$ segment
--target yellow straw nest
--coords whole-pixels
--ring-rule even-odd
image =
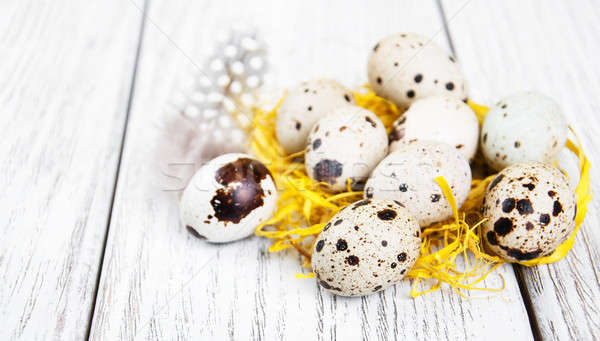
[[[304,151],[289,156],[285,154],[276,137],[275,122],[280,101],[271,111],[255,108],[251,138],[251,147],[256,156],[270,169],[280,194],[275,215],[256,229],[256,235],[273,239],[269,252],[277,252],[291,247],[301,254],[305,260],[303,266],[309,267],[313,243],[331,217],[348,205],[362,198],[362,192],[352,191],[348,182],[347,192],[335,194],[328,192],[326,184],[313,181],[307,174],[303,160]],[[406,277],[413,279],[411,296],[415,297],[437,290],[445,282],[462,296],[462,290],[476,290],[499,291],[504,288],[483,288],[480,283],[492,272],[506,261],[498,257],[485,252],[479,226],[484,222],[480,212],[482,200],[488,185],[495,176],[494,174],[481,179],[473,178],[470,194],[460,210],[443,176],[435,179],[453,209],[454,217],[447,221],[435,224],[423,229],[420,256]],[[562,259],[572,247],[577,233],[585,217],[587,205],[591,199],[590,178],[590,163],[584,154],[579,139],[576,144],[569,139],[566,145],[579,159],[580,178],[576,191],[578,208],[575,229],[568,239],[554,251],[551,255],[518,263],[527,266],[552,263]],[[354,93],[358,105],[375,113],[390,131],[393,121],[403,113],[392,103],[376,95],[368,87]],[[473,109],[481,123],[489,108],[469,101],[469,106]],[[420,290],[421,281],[430,283],[425,290]]]

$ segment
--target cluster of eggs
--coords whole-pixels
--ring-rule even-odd
[[[485,221],[482,227],[488,249],[506,260],[521,261],[548,255],[572,233],[576,208],[575,194],[563,173],[552,165],[566,140],[567,124],[559,108],[550,98],[534,93],[519,93],[503,99],[490,110],[481,127],[472,109],[466,104],[467,94],[464,78],[454,57],[424,37],[414,34],[401,34],[388,37],[377,43],[371,52],[368,63],[368,79],[375,93],[407,110],[394,123],[389,135],[381,121],[374,113],[357,106],[351,91],[333,80],[320,79],[303,82],[288,92],[277,112],[276,135],[286,153],[291,154],[305,150],[304,159],[307,173],[314,181],[324,183],[331,192],[344,192],[349,184],[364,191],[364,199],[344,208],[327,223],[313,245],[312,267],[320,285],[333,293],[346,296],[364,295],[381,290],[400,281],[418,259],[421,241],[421,229],[452,217],[452,210],[435,178],[444,176],[459,208],[466,201],[472,182],[470,162],[479,148],[490,167],[501,172],[488,186],[482,208]],[[265,166],[248,156],[236,155],[219,157],[201,169],[184,192],[181,205],[182,221],[194,233],[216,243],[243,238],[271,216],[277,196],[272,178]]]

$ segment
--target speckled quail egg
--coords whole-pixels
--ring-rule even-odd
[[[485,221],[482,228],[489,249],[504,259],[511,261],[523,261],[549,255],[568,238],[575,226],[575,218],[577,209],[575,193],[564,174],[554,166],[538,162],[517,164],[509,167],[500,172],[487,188],[482,208]]]
[[[208,162],[197,171],[184,191],[180,203],[180,213],[181,221],[190,233],[199,238],[215,243],[228,242],[244,238],[252,234],[257,226],[271,217],[276,206],[277,196],[276,188],[270,172],[262,163],[244,154],[224,154]]]
[[[467,98],[465,79],[454,57],[428,38],[414,33],[390,35],[377,43],[370,54],[368,62],[368,74],[369,82],[376,94],[393,102],[401,108],[406,108],[414,101],[418,99],[436,95],[446,95],[461,100]]]
[[[539,162],[551,163],[556,160],[565,143],[568,131],[568,124],[558,104],[550,98],[535,92],[522,92],[504,98],[491,108],[484,120],[481,133],[481,143],[483,155],[490,166],[496,170],[500,170],[506,167],[517,163],[538,161]]]
[[[355,185],[363,184],[371,171],[387,153],[387,135],[384,125],[376,115],[365,109],[355,106],[346,106],[338,108],[328,115],[317,121],[310,133],[307,142],[307,147],[305,157],[305,165],[309,176],[316,181],[328,183],[332,191],[342,191],[346,189],[348,178]]]
[[[276,135],[285,152],[289,154],[301,151],[305,146],[306,139],[312,127],[316,121],[337,107],[355,103],[355,99],[350,91],[336,81],[328,79],[317,79],[300,83],[299,85],[289,90],[281,104],[277,112],[276,129]]]
[[[421,239],[419,226],[417,222],[401,204],[390,200],[373,200],[367,199],[349,205],[333,217],[327,224],[315,242],[312,255],[312,267],[318,282],[322,287],[335,294],[346,296],[367,295],[384,289],[400,281],[414,264],[419,255]]]
[[[464,203],[470,190],[471,180],[471,170],[468,162],[456,148],[447,144],[433,141],[419,141],[400,146],[398,150],[388,155],[373,171],[365,186],[364,193],[365,198],[384,199],[393,199],[403,204],[418,221],[422,227],[450,218],[453,214],[450,205],[444,197],[442,190],[435,181],[436,177],[443,176],[450,187],[459,208]]]
[[[473,111],[467,104],[460,100],[446,96],[436,96],[417,100],[413,103],[407,111],[395,121],[389,136],[390,144],[390,152],[397,150],[401,145],[419,140],[432,140],[446,143],[458,149],[466,159],[471,160],[476,153],[479,140],[479,125],[478,120]]]

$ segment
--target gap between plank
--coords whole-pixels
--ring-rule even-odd
[[[533,308],[533,304],[531,298],[531,296],[526,285],[521,266],[517,264],[512,264],[513,270],[515,274],[522,298],[525,305],[529,320],[534,340],[543,340],[540,329],[535,316],[535,312]]]
[[[522,300],[525,306],[529,321],[530,326],[534,340],[542,340],[541,333],[535,314],[530,294],[525,284],[524,279],[520,265],[512,264],[512,268],[514,272],[520,292]],[[439,10],[445,32],[451,51],[457,60],[458,59],[449,26],[449,23],[443,7],[442,0],[436,0],[437,6]]]
[[[144,14],[149,6],[150,0],[144,0],[143,9],[141,13],[140,28],[139,30],[132,75],[130,83],[129,92],[125,115],[125,120],[123,128],[123,132],[120,144],[120,149],[115,174],[115,178],[112,191],[110,205],[106,226],[105,235],[103,239],[103,246],[101,252],[98,271],[94,291],[94,295],[89,316],[89,321],[85,340],[89,340],[99,291],[99,288],[103,266],[109,231],[112,219],[112,215],[119,178],[122,159],[127,133],[130,114],[132,104],[135,93],[135,87],[144,34],[146,21],[146,17]]]
[[[455,58],[458,60],[458,56],[457,56],[452,38],[450,34],[447,17],[444,10],[441,0],[436,0],[436,2],[442,21],[443,27],[449,46],[450,49]]]

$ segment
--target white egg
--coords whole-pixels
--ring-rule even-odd
[[[330,113],[337,107],[355,103],[354,97],[350,91],[336,81],[328,79],[317,79],[303,82],[288,91],[277,112],[276,129],[276,134],[279,142],[288,154],[299,152],[305,147],[306,139],[314,123],[322,117]]]
[[[368,62],[368,74],[369,82],[376,94],[393,102],[401,108],[406,108],[415,100],[431,96],[446,95],[456,99],[463,100],[467,98],[465,79],[454,57],[428,38],[414,33],[390,35],[377,43],[370,54]]]
[[[488,248],[501,257],[510,261],[524,261],[549,255],[568,238],[575,226],[575,218],[577,209],[575,193],[565,175],[554,166],[538,162],[513,165],[503,170],[490,184],[487,189],[483,204],[483,216],[487,219],[482,226],[482,231],[486,238]]]
[[[217,243],[228,242],[241,239],[251,235],[259,224],[264,222],[271,217],[276,207],[277,193],[273,179],[267,168],[260,162],[244,154],[224,154],[212,160],[200,168],[193,177],[183,193],[180,203],[180,213],[182,224],[196,237]]]
[[[347,180],[352,178],[352,183],[356,185],[364,182],[372,170],[387,153],[387,135],[384,125],[376,115],[365,109],[355,106],[344,106],[337,109],[330,114],[322,118],[315,124],[308,137],[305,158],[305,165],[309,176],[316,181],[328,183],[332,191],[342,191],[346,189]]]
[[[419,255],[421,239],[419,226],[417,222],[403,206],[391,200],[362,200],[346,207],[332,218],[318,237],[313,248],[312,261],[313,271],[320,285],[332,293],[345,296],[367,295],[384,289],[400,281],[413,266]]]
[[[435,177],[442,176],[449,185],[456,200],[458,207],[462,206],[468,195],[471,184],[471,171],[468,161],[453,147],[443,143],[431,141],[418,141],[406,145],[402,145],[398,150],[388,155],[373,171],[365,186],[365,198],[390,199],[395,200],[403,204],[418,221],[422,227],[450,218],[453,213],[451,208],[444,196],[442,190],[435,181]]]
[[[390,152],[397,150],[401,145],[419,140],[431,140],[445,143],[455,147],[468,160],[473,158],[477,150],[479,138],[479,122],[473,110],[461,100],[445,96],[437,96],[416,100],[406,112],[395,121],[390,136]]]
[[[481,144],[483,154],[488,164],[495,170],[501,170],[508,166],[518,163],[537,161],[547,163],[553,163],[557,158],[565,143],[568,131],[568,124],[558,104],[550,98],[535,92],[522,92],[504,98],[491,108],[484,120],[481,133]]]

